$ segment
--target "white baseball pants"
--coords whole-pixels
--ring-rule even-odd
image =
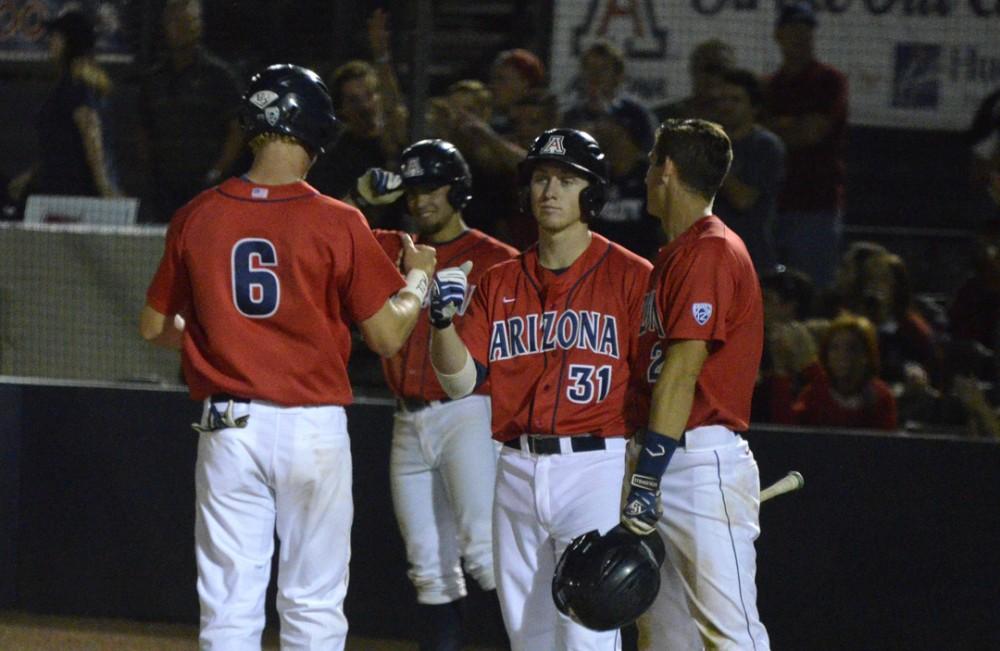
[[[196,552],[201,613],[200,648],[213,651],[259,651],[265,622],[264,601],[270,574],[275,530],[281,543],[278,564],[277,608],[281,618],[281,648],[285,651],[342,651],[348,627],[342,608],[347,589],[353,509],[351,455],[344,408],[335,406],[285,408],[267,402],[235,403],[234,417],[250,414],[247,426],[200,434],[196,472]],[[227,404],[215,403],[220,412]]]
[[[697,651],[703,649],[730,651],[769,651],[769,638],[757,611],[755,539],[759,536],[759,477],[757,465],[746,441],[723,426],[708,426],[686,432],[686,445],[676,450],[661,483],[662,516],[657,528],[666,545],[668,557],[662,568],[660,592],[652,607],[640,620],[640,648],[644,651]]]
[[[472,395],[459,400],[432,405],[413,412],[400,410],[395,413],[390,464],[390,476],[395,514],[405,544],[409,566],[408,576],[416,589],[418,603],[432,605],[448,603],[467,595],[461,562],[464,557],[466,570],[485,591],[495,589],[492,541],[492,515],[497,449],[491,438],[491,414],[489,397]]]
[[[494,515],[494,546],[498,593],[512,651],[618,651],[621,647],[620,631],[595,632],[577,624],[557,610],[552,597],[552,582],[556,563],[573,538],[594,529],[604,533],[618,524],[620,512],[620,494],[625,468],[625,440],[620,438],[607,439],[607,450],[572,452],[567,437],[562,437],[562,454],[540,455],[503,446],[498,466]]]

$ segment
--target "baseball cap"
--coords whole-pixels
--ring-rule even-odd
[[[782,7],[777,22],[777,26],[781,26],[791,24],[800,24],[815,27],[817,23],[816,13],[811,3],[807,0],[802,0]]]

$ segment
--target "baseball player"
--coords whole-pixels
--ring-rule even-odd
[[[733,160],[730,142],[720,125],[702,120],[668,120],[659,128],[646,177],[649,212],[659,217],[670,241],[660,252],[650,279],[641,325],[639,366],[635,374],[645,388],[636,402],[638,422],[649,422],[641,434],[621,523],[639,536],[657,529],[668,545],[660,594],[640,623],[646,650],[711,649],[767,651],[770,642],[756,608],[754,541],[759,533],[759,475],[752,453],[739,433],[748,429],[751,398],[763,347],[763,309],[758,280],[744,242],[712,212],[713,200]]]
[[[481,277],[458,330],[449,321],[465,300],[465,280],[462,269],[445,269],[436,274],[431,305],[431,359],[441,384],[452,399],[469,394],[487,375],[491,385],[493,437],[503,445],[498,463],[493,516],[494,551],[497,586],[506,628],[514,651],[562,650],[613,651],[621,647],[619,631],[597,632],[584,628],[556,610],[551,591],[554,567],[572,538],[594,529],[605,531],[617,525],[624,468],[626,397],[650,263],[589,230],[586,222],[600,212],[605,200],[607,169],[604,153],[590,135],[576,130],[553,129],[538,136],[519,168],[524,195],[539,226],[539,242],[513,260],[494,266]]]
[[[241,121],[255,156],[249,172],[202,193],[175,214],[167,233],[165,252],[150,287],[140,322],[142,336],[153,343],[181,349],[185,376],[193,399],[204,401],[196,468],[196,549],[202,649],[259,649],[275,530],[281,542],[277,599],[283,650],[343,649],[348,628],[342,607],[347,587],[352,515],[352,469],[344,406],[353,400],[346,369],[350,348],[349,324],[357,323],[370,347],[386,357],[399,351],[416,322],[436,260],[432,247],[418,247],[404,237],[402,260],[406,282],[383,251],[359,211],[317,192],[302,179],[332,138],[336,125],[327,88],[313,71],[290,65],[273,65],[252,78],[243,102]]]
[[[438,382],[429,360],[430,323],[421,319],[399,354],[383,360],[384,377],[396,397],[390,468],[395,513],[407,551],[410,578],[416,589],[423,627],[420,644],[421,651],[458,651],[461,647],[461,608],[466,591],[461,561],[483,590],[495,591],[492,542],[492,506],[497,453],[490,431],[490,402],[486,386],[479,387],[472,395],[451,401]],[[444,140],[423,140],[408,147],[401,155],[402,187],[417,231],[416,240],[436,248],[439,266],[448,267],[471,261],[474,265],[468,281],[474,286],[489,267],[518,255],[516,250],[464,224],[462,212],[472,197],[472,180],[467,163],[457,148]],[[376,231],[376,236],[391,259],[400,252],[400,236],[395,231]]]

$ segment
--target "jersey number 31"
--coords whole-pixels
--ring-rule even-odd
[[[237,242],[232,249],[231,262],[231,274],[233,302],[239,312],[250,318],[266,318],[276,314],[280,301],[280,283],[277,275],[270,268],[276,267],[278,263],[275,247],[268,239],[246,238]]]

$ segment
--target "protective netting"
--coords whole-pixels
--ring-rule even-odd
[[[157,349],[144,342],[138,334],[138,315],[145,301],[145,291],[162,254],[165,228],[79,224],[0,224],[0,375],[114,382],[173,383],[179,382],[179,357],[176,352]]]

